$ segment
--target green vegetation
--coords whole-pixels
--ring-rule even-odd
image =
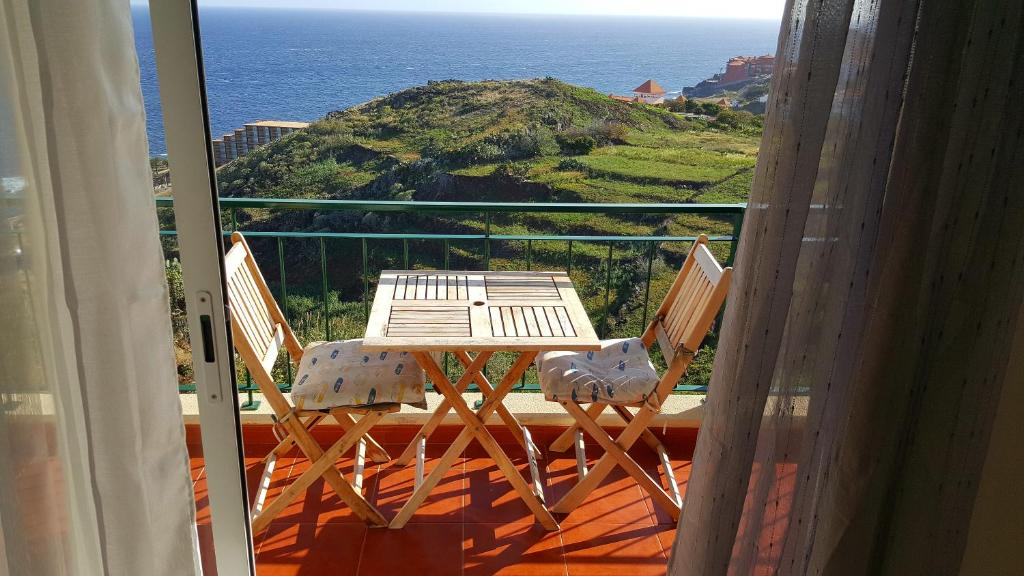
[[[550,79],[520,81],[433,82],[335,113],[219,169],[220,194],[231,197],[594,203],[729,203],[746,201],[759,142],[760,119],[744,113],[721,111],[718,120],[692,118],[664,107],[614,101],[601,93]],[[287,313],[303,340],[330,338],[361,337],[364,321],[361,247],[358,241],[331,240],[326,243],[329,294],[324,303],[318,240],[287,240]],[[610,272],[607,243],[575,242],[571,249],[572,277],[598,331],[610,337],[636,336],[643,330],[649,243],[615,242]],[[442,268],[447,258],[450,268],[479,269],[487,262],[492,269],[567,269],[570,247],[566,241],[491,241],[488,255],[482,242],[451,242],[446,255],[442,242],[374,240],[368,243],[370,299],[378,271],[387,268]],[[734,225],[731,216],[632,214],[616,215],[515,213],[494,215],[488,224],[491,235],[729,235]],[[238,210],[233,219],[240,230],[405,232],[479,234],[488,226],[481,214],[445,215],[285,212]],[[665,242],[655,248],[651,265],[650,308],[657,307],[690,245]],[[274,290],[280,275],[275,241],[255,238],[251,243]],[[693,370],[686,383],[706,383],[707,369]],[[719,242],[713,248],[723,260],[728,256],[729,245]]]

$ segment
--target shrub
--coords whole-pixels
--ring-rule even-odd
[[[722,110],[711,124],[715,127],[725,129],[736,129],[752,127],[760,127],[760,119],[751,113],[746,111],[726,110]]]
[[[592,137],[588,135],[575,132],[565,133],[556,135],[556,140],[562,153],[566,155],[585,155],[590,153],[597,145],[597,141]]]
[[[587,166],[579,160],[574,158],[568,158],[561,160],[557,166],[557,169],[561,171],[572,171],[587,172]]]
[[[619,122],[605,121],[596,125],[591,128],[591,134],[598,143],[603,144],[619,144],[624,143],[629,131],[627,126]]]
[[[700,109],[700,113],[711,116],[716,116],[722,111],[722,107],[712,102],[703,102],[699,103]]]
[[[686,100],[672,99],[674,100],[669,100],[664,103],[664,107],[673,112],[679,113],[686,112],[686,104],[690,101]]]
[[[507,161],[501,163],[495,167],[493,174],[499,178],[519,183],[526,181],[528,177],[531,167],[528,163],[522,162],[513,162]]]

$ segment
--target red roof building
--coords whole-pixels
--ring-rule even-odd
[[[636,95],[637,100],[643,102],[652,104],[664,102],[665,90],[658,83],[651,79],[648,80],[633,90]]]

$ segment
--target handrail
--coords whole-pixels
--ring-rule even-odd
[[[222,208],[270,208],[295,210],[345,211],[404,212],[427,213],[466,212],[595,213],[609,214],[640,213],[656,213],[675,214],[684,213],[707,214],[742,214],[746,208],[746,203],[730,204],[661,203],[648,204],[638,203],[620,203],[608,204],[596,203],[470,202],[352,200],[320,199],[237,198],[223,196],[219,201]],[[156,207],[172,207],[173,197],[156,197]]]
[[[432,240],[443,242],[444,263],[447,267],[451,241],[479,241],[483,243],[483,269],[490,269],[490,248],[493,241],[518,241],[526,243],[526,266],[530,270],[533,256],[533,242],[560,241],[569,243],[565,266],[567,272],[573,271],[573,242],[589,242],[607,244],[607,263],[604,292],[604,316],[600,325],[602,335],[607,324],[615,244],[626,243],[646,244],[644,293],[643,324],[647,322],[653,262],[657,246],[662,243],[693,242],[696,236],[643,235],[517,234],[491,234],[492,213],[660,214],[712,214],[732,217],[732,234],[710,236],[709,241],[730,243],[730,251],[726,262],[730,264],[736,249],[747,204],[719,204],[667,203],[651,204],[625,203],[621,204],[478,202],[441,202],[311,199],[244,198],[219,198],[220,207],[230,214],[230,228],[222,232],[228,237],[237,227],[236,212],[245,208],[316,211],[347,211],[428,214],[482,214],[484,233],[426,233],[246,231],[247,236],[255,238],[262,237],[276,240],[282,302],[287,315],[287,282],[285,272],[285,239],[319,239],[323,308],[326,337],[330,339],[330,316],[328,308],[327,249],[324,241],[334,239],[360,240],[362,255],[362,302],[365,314],[369,315],[370,287],[368,264],[368,240],[402,240],[402,267],[410,268],[409,245],[410,240]],[[250,394],[256,388],[250,383],[246,373],[246,384],[239,388],[250,393],[249,401],[242,405],[242,410],[256,407]],[[173,208],[173,197],[155,197],[156,208]],[[677,385],[675,391],[705,391],[703,386]],[[537,383],[527,384],[524,377],[519,390],[538,390]],[[160,230],[160,236],[176,236],[176,230]],[[292,374],[288,364],[286,388],[291,385]],[[179,390],[190,391],[189,385],[181,385]]]

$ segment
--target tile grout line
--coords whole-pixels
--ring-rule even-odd
[[[667,561],[670,555],[670,550],[667,550],[660,538],[660,524],[658,520],[657,512],[653,498],[648,495],[641,490],[642,499],[652,521],[654,530],[654,537]],[[663,486],[667,479],[663,479],[659,468],[656,474],[659,483]],[[647,503],[650,499],[650,504]]]
[[[461,537],[459,545],[460,551],[460,568],[459,570],[460,576],[464,576],[465,572],[465,566],[466,518],[466,512],[467,500],[469,489],[469,479],[467,473],[467,459],[465,456],[465,449],[460,456],[462,463],[461,481],[462,487],[462,493],[460,496],[460,510],[462,518],[461,523]]]
[[[263,536],[260,540],[259,546],[257,548],[254,541],[254,557],[260,553],[264,544],[270,533],[272,527],[274,523],[272,522],[263,530]],[[285,481],[291,478],[292,471],[298,458],[293,458],[291,463],[288,466],[288,471],[285,477]],[[277,497],[282,496],[278,492]]]

